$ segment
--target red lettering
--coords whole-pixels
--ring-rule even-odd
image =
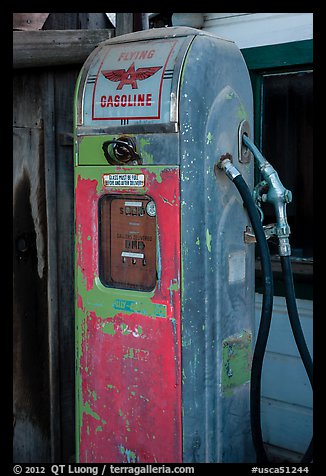
[[[121,52],[118,58],[118,61],[128,61],[140,59],[139,60],[145,59],[149,59],[153,57],[155,53],[155,49],[150,49],[152,50],[132,51],[127,51]]]
[[[137,94],[127,94],[129,95],[124,94],[120,96],[118,94],[113,97],[112,95],[108,96],[104,96],[104,95],[100,97],[100,105],[102,108],[107,107],[142,107],[146,106],[148,107],[152,106],[152,94],[150,93],[145,94],[141,93]]]
[[[152,104],[152,94],[146,94],[146,106],[151,106]]]
[[[119,60],[117,61],[124,60],[128,59],[127,55],[128,57],[127,53],[123,52],[122,52],[119,57],[118,59]]]

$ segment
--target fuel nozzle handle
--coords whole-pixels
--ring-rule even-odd
[[[277,173],[270,163],[263,157],[259,150],[247,135],[243,134],[242,139],[244,144],[253,154],[258,164],[259,169],[262,175],[264,180],[268,186],[268,191],[261,196],[261,200],[266,203],[270,203],[274,206],[276,218],[275,232],[279,240],[279,256],[291,256],[291,249],[289,241],[290,229],[287,219],[286,209],[286,205],[292,201],[292,193],[284,187]]]

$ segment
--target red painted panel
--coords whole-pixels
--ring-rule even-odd
[[[98,197],[96,191],[97,181],[90,179],[83,179],[79,176],[77,181],[75,201],[76,199],[76,231],[77,265],[81,270],[86,283],[86,290],[92,289],[94,284],[94,274],[98,275],[98,231],[97,208],[97,203]]]
[[[81,462],[182,462],[181,397],[180,248],[179,172],[177,168],[160,169],[159,175],[151,171],[151,167],[141,170],[145,175],[146,194],[152,197],[156,203],[158,228],[158,281],[154,293],[140,293],[124,290],[118,291],[103,287],[99,293],[102,306],[93,308],[87,303],[95,301],[87,298],[88,293],[92,293],[96,287],[94,276],[98,276],[98,243],[89,238],[89,233],[97,229],[97,202],[104,191],[96,192],[97,181],[79,179],[76,192],[77,262],[82,271],[86,289],[78,298],[77,305],[82,328],[79,368],[81,385],[81,420],[79,453]]]

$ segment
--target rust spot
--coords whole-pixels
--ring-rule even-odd
[[[214,173],[216,177],[218,174],[218,169],[221,168],[221,162],[228,159],[229,160],[232,162],[233,162],[233,159],[231,154],[227,152],[227,153],[224,154],[220,156],[220,160],[216,163],[214,165]]]
[[[233,160],[232,155],[230,153],[226,153],[222,155],[221,154],[220,161],[224,161],[224,160],[228,159],[232,162]]]

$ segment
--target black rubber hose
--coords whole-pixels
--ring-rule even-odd
[[[261,426],[261,380],[263,361],[267,343],[270,328],[273,306],[273,277],[269,249],[264,230],[255,204],[252,197],[249,189],[241,174],[232,179],[242,198],[247,211],[254,231],[261,260],[262,273],[263,279],[263,299],[260,323],[253,355],[251,373],[250,396],[251,427],[253,442],[256,453],[257,463],[266,463],[268,460],[263,442]]]
[[[293,277],[290,258],[289,256],[281,256],[281,261],[282,273],[285,286],[285,294],[288,313],[293,335],[301,358],[312,388],[313,388],[313,364],[304,336],[300,322],[296,301],[294,288]],[[312,450],[312,439],[311,442],[301,461],[303,463],[311,462],[313,457]]]
[[[308,349],[305,340],[302,330],[298,313],[294,288],[293,277],[290,258],[289,256],[281,256],[282,273],[285,286],[285,294],[288,313],[293,335],[311,385],[313,388],[313,363]],[[251,140],[244,134],[242,138],[244,143],[251,151],[260,165],[264,164],[266,162],[259,150]],[[312,452],[313,444],[313,439],[312,438],[309,446],[304,455],[300,463],[306,463],[311,461],[313,456]]]
[[[281,256],[281,264],[285,289],[285,294],[289,318],[294,338],[303,363],[307,373],[311,386],[313,386],[313,363],[308,349],[306,343],[300,322],[296,302],[290,257],[288,256]]]
[[[313,458],[313,440],[312,438],[308,448],[305,453],[300,462],[302,464],[304,464],[312,462]]]

